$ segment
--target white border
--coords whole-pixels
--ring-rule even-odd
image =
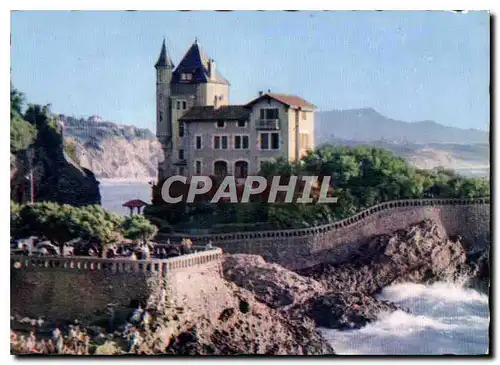
[[[182,10],[278,10],[287,9],[320,10],[330,9],[341,10],[382,10],[387,9],[398,10],[438,10],[461,9],[477,10],[494,9],[494,13],[498,14],[499,4],[498,0],[478,0],[474,1],[466,0],[421,0],[417,2],[403,2],[391,0],[380,0],[376,2],[361,0],[352,0],[348,2],[333,2],[310,0],[306,3],[302,1],[293,0],[272,2],[260,0],[250,2],[218,1],[206,2],[198,0],[185,0],[182,4]],[[59,0],[46,0],[42,2],[18,0],[8,0],[2,3],[7,9],[1,12],[2,42],[4,50],[2,60],[3,87],[1,100],[4,104],[4,120],[8,120],[8,110],[9,110],[7,85],[10,78],[9,66],[10,62],[10,9],[25,10],[122,10],[128,9],[141,10],[175,10],[179,9],[179,4],[174,2],[159,2],[155,0],[143,0],[139,2],[127,0],[111,2],[99,0],[74,1],[70,3]],[[3,186],[3,201],[1,205],[6,211],[4,217],[8,216],[7,207],[9,202],[6,196],[10,189],[7,168],[1,170],[5,175],[0,181]],[[10,351],[6,332],[4,339],[1,343],[3,358],[2,364],[14,363],[14,357],[9,355]],[[124,359],[112,358],[116,364],[126,363],[132,361],[139,363],[148,364],[153,359],[145,358]],[[5,167],[10,156],[8,143],[1,143],[0,148]],[[7,322],[10,309],[10,299],[1,302],[4,312],[0,319]],[[500,140],[495,130],[495,137],[496,145],[492,146],[492,152],[497,161]],[[331,358],[337,363],[344,364],[359,360],[361,358]],[[437,363],[441,359],[427,358],[418,359],[414,357],[411,362]],[[2,231],[6,236],[10,229],[8,220],[4,219],[0,222]],[[6,282],[10,276],[10,265],[1,265],[4,272],[3,278]],[[460,358],[446,358],[446,364],[461,364],[464,360]],[[9,123],[2,123],[0,127],[4,129],[0,135],[5,136],[9,135]],[[38,364],[53,364],[53,358],[36,359]],[[251,363],[250,358],[244,359],[233,357],[231,362],[238,363]],[[369,358],[366,362],[378,362],[383,363],[393,359],[379,358]],[[186,360],[182,358],[169,358],[168,362],[183,364]],[[60,358],[57,362],[72,364],[74,358]],[[495,318],[498,318],[500,301],[495,300]],[[499,181],[500,173],[498,167],[494,172],[493,181]],[[261,363],[273,363],[275,358],[260,358]],[[468,358],[467,363],[484,363],[482,359],[474,359]],[[79,362],[83,364],[94,362],[90,359],[82,358]],[[500,270],[495,270],[495,282],[499,282]],[[4,257],[8,257],[9,253],[7,244],[2,246],[5,251]],[[500,105],[497,91],[495,95],[494,105]],[[493,202],[496,213],[500,211],[495,198]],[[284,363],[294,363],[293,359],[279,359]],[[495,228],[499,222],[500,218],[497,214],[494,220]],[[201,358],[192,358],[192,362],[197,362]],[[498,18],[495,25],[498,31]],[[7,332],[7,323],[3,328]],[[498,38],[494,38],[495,45]],[[24,362],[31,362],[27,358]],[[499,337],[496,333],[495,340]],[[399,360],[405,361],[406,357]],[[494,252],[496,256],[497,248]]]

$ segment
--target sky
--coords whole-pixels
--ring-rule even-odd
[[[53,112],[80,117],[95,115],[122,124],[132,124],[155,131],[155,64],[164,38],[176,66],[196,38],[206,54],[215,60],[219,71],[231,83],[229,97],[231,104],[244,104],[257,96],[259,90],[299,95],[317,106],[319,110],[366,108],[370,107],[390,118],[407,121],[433,120],[444,125],[489,130],[490,29],[488,13],[356,11],[352,12],[127,12],[53,11],[49,12],[11,12],[11,77],[13,85],[25,94],[30,103],[51,104]]]

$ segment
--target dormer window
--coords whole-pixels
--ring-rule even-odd
[[[181,73],[180,77],[182,81],[191,81],[193,75],[188,73]]]

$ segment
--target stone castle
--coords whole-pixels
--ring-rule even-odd
[[[172,175],[212,175],[223,176],[228,174],[243,179],[249,174],[256,174],[263,162],[278,157],[283,157],[289,160],[298,160],[309,149],[314,149],[314,114],[315,106],[302,98],[292,95],[259,92],[258,97],[244,105],[229,105],[229,83],[219,72],[213,59],[207,57],[196,40],[175,68],[164,41],[157,61],[155,65],[156,71],[157,138],[161,142],[164,153],[164,161],[158,165],[158,177],[160,181]]]

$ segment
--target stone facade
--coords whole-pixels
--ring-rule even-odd
[[[195,41],[176,68],[169,57],[164,42],[158,61],[155,65],[156,71],[157,138],[161,142],[165,160],[159,164],[158,181],[173,175],[216,175],[215,162],[226,164],[225,173],[233,174],[237,171],[243,171],[243,175],[257,173],[262,162],[281,156],[294,161],[304,155],[308,149],[314,149],[314,106],[297,96],[269,93],[265,94],[261,93],[258,98],[244,105],[229,105],[229,82],[223,78],[216,68],[215,61],[207,57]],[[225,138],[226,148],[214,148],[214,136]],[[271,140],[277,134],[279,139],[278,146],[271,147]],[[239,142],[237,147],[236,138],[248,138],[248,143]],[[201,148],[197,147],[197,138],[201,138]],[[224,127],[218,128],[217,122],[224,123]],[[261,143],[263,138],[269,139],[268,143]],[[238,126],[238,123],[244,123],[245,127]]]
[[[199,244],[209,240],[228,253],[245,253],[262,255],[268,261],[277,263],[289,269],[302,269],[326,262],[340,263],[348,260],[367,239],[376,235],[389,234],[426,219],[431,219],[442,226],[448,235],[459,235],[463,237],[469,253],[486,249],[490,246],[490,206],[489,199],[425,199],[421,200],[404,200],[387,202],[376,205],[353,216],[327,225],[304,229],[292,230],[235,233],[208,235],[196,235],[188,237]],[[175,239],[186,235],[160,235],[160,239]]]
[[[162,260],[137,261],[114,259],[105,259],[85,257],[65,257],[36,258],[24,256],[11,256],[11,310],[23,316],[37,317],[42,316],[47,319],[56,320],[66,320],[70,318],[85,320],[95,319],[105,314],[107,305],[114,304],[117,312],[127,314],[139,303],[149,303],[157,301],[170,300],[178,306],[193,305],[198,288],[187,284],[191,281],[201,283],[211,277],[220,277],[222,252],[219,248],[213,250]],[[162,290],[170,296],[160,300]]]

